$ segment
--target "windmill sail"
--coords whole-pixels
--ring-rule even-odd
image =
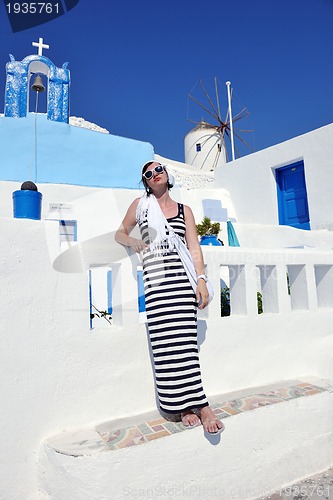
[[[197,125],[185,136],[185,162],[205,170],[214,170],[221,164],[235,158],[254,151],[254,150],[241,135],[245,132],[252,132],[252,130],[242,129],[238,129],[238,122],[250,115],[244,106],[230,121],[230,117],[232,116],[230,102],[226,103],[227,111],[224,121],[221,116],[221,105],[217,79],[218,78],[214,78],[214,91],[209,92],[201,79],[188,96],[188,109],[191,102],[192,104],[192,110],[191,115],[197,114],[201,109],[202,117],[200,121],[190,118],[188,113],[188,121],[195,123]],[[229,89],[232,97],[232,89]]]

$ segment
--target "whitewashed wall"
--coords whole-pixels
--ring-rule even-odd
[[[142,379],[152,387],[152,377],[145,329],[134,323],[128,331],[117,328],[95,331],[89,331],[89,311],[87,272],[74,274],[60,273],[53,269],[53,255],[59,251],[57,224],[34,221],[1,219],[0,262],[1,288],[0,319],[0,341],[1,363],[0,389],[2,404],[0,415],[0,427],[2,437],[0,483],[0,498],[8,500],[26,499],[37,500],[37,455],[39,443],[53,433],[90,422],[109,419],[114,413],[127,414],[141,405],[151,407],[155,404],[154,391],[142,391]],[[141,374],[140,379],[133,378],[133,371]]]
[[[326,126],[290,140],[223,165],[216,170],[215,187],[222,187],[230,193],[237,220],[241,223],[278,224],[278,214],[277,195],[274,169],[285,166],[300,160],[304,161],[305,178],[308,196],[311,229],[317,229],[320,224],[333,222],[333,203],[332,199],[333,185],[333,171],[332,167],[333,149],[333,123]]]
[[[43,194],[41,219],[72,219],[78,221],[78,240],[82,241],[92,237],[98,235],[117,229],[130,203],[137,197],[142,196],[143,190],[98,188],[61,184],[47,184],[37,183],[38,189]],[[12,193],[20,189],[21,183],[1,181],[0,184],[0,217],[9,218],[13,217]],[[61,204],[65,206],[61,211],[50,211],[50,204]]]
[[[0,498],[36,500],[38,488],[37,473],[37,455],[40,444],[47,437],[69,429],[154,410],[156,406],[152,373],[145,326],[139,323],[136,298],[137,288],[133,270],[138,261],[118,254],[116,260],[109,247],[97,239],[94,244],[77,244],[79,263],[75,269],[74,248],[70,248],[60,257],[54,258],[59,249],[57,226],[54,222],[1,219],[0,265],[2,296],[0,307],[0,336],[1,368],[0,387],[3,409],[0,415],[0,427],[2,436]],[[333,320],[332,253],[304,252],[250,252],[242,249],[224,250],[204,249],[208,272],[218,290],[220,265],[229,266],[239,271],[237,280],[233,282],[232,306],[237,314],[226,318],[219,318],[219,299],[217,294],[207,314],[199,320],[199,342],[203,382],[208,397],[247,387],[310,375],[333,379],[331,356],[333,345],[331,325]],[[89,312],[87,267],[109,264],[116,265],[117,277],[113,290],[117,297],[113,325],[89,330]],[[263,281],[266,313],[258,316],[256,312],[257,276],[250,270],[257,265],[276,265],[276,279]],[[293,283],[295,292],[294,311],[286,290],[283,262],[302,265],[301,281]],[[315,280],[314,263],[324,267]],[[70,258],[66,268],[66,255]]]
[[[289,226],[278,226],[276,222],[269,224],[262,221],[255,223],[255,217],[262,219],[269,210],[264,205],[256,215],[257,205],[253,203],[254,216],[242,224],[238,218],[239,211],[236,205],[238,193],[235,197],[227,188],[206,187],[191,189],[176,187],[171,190],[171,196],[177,201],[189,205],[194,213],[195,220],[198,224],[206,214],[203,200],[211,201],[221,208],[216,210],[217,216],[212,220],[220,220],[221,228],[219,238],[228,246],[227,226],[225,221],[232,220],[241,245],[247,247],[270,248],[274,247],[307,246],[318,248],[333,248],[333,231],[326,229],[311,231],[306,231],[293,228]],[[117,229],[131,202],[136,198],[142,195],[142,190],[109,189],[101,188],[84,188],[76,186],[65,186],[44,184],[39,187],[43,193],[43,210],[42,217],[49,218],[53,217],[74,219],[78,220],[78,240],[83,241]],[[48,208],[52,202],[67,203],[71,208],[71,213],[49,213]],[[327,206],[327,215],[325,220],[323,216],[319,220],[333,221],[333,202],[331,208],[328,193],[324,196]],[[321,196],[318,195],[313,204],[315,210],[319,213],[321,205]],[[244,214],[252,213],[252,205],[250,210],[246,210]],[[275,204],[275,200],[271,198],[270,203]],[[327,186],[331,175],[329,171]],[[63,244],[64,249],[67,244]]]

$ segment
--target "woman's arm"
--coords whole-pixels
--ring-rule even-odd
[[[199,244],[194,217],[192,211],[189,207],[185,205],[184,207],[184,211],[186,227],[186,234],[185,234],[187,245],[191,255],[197,275],[197,276],[205,274],[205,270],[203,256],[200,244]],[[209,295],[207,288],[206,283],[203,279],[199,279],[197,287],[197,298],[198,304],[201,298],[201,302],[198,308],[202,309],[208,305]]]
[[[138,253],[148,247],[142,240],[131,237],[130,234],[136,225],[136,209],[139,202],[139,198],[132,203],[128,209],[126,214],[119,228],[115,234],[115,240],[119,243],[125,246],[131,247],[134,251]]]

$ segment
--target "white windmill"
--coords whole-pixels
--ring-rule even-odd
[[[214,80],[214,89],[215,97],[211,98],[202,81],[199,81],[199,89],[204,99],[205,105],[190,93],[188,98],[200,107],[205,116],[201,121],[196,121],[188,118],[189,121],[196,123],[196,126],[186,135],[184,140],[185,152],[185,163],[195,166],[199,169],[212,171],[228,161],[230,155],[232,160],[241,156],[237,143],[239,142],[251,151],[255,150],[241,137],[240,133],[245,132],[252,132],[252,130],[241,130],[236,127],[237,122],[242,119],[250,115],[244,108],[233,117],[231,107],[231,95],[230,82],[226,82],[228,97],[228,109],[226,114],[226,118],[222,120],[221,115],[220,102],[217,81],[216,77]],[[230,146],[226,144],[226,139],[230,141]]]

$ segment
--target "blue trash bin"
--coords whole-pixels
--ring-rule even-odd
[[[36,220],[41,220],[42,195],[40,192],[32,190],[18,190],[12,193],[13,203],[13,214],[14,218],[26,218]]]

